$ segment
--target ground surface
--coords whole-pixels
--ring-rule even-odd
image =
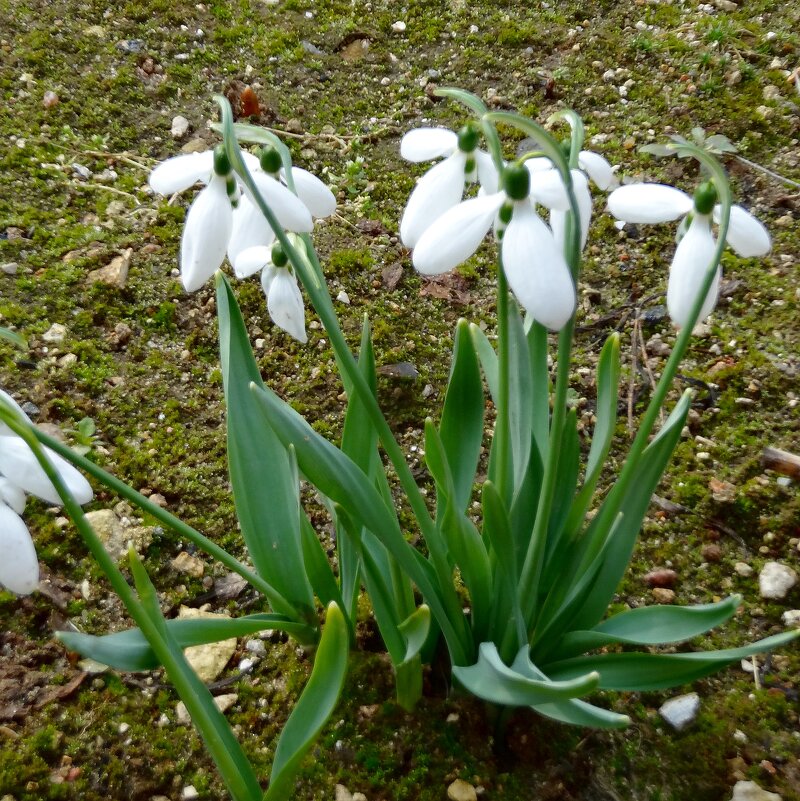
[[[431,97],[435,85],[460,85],[486,97],[495,108],[514,108],[543,118],[567,105],[584,115],[589,141],[628,176],[669,180],[691,191],[697,173],[687,162],[659,162],[637,152],[637,146],[697,127],[729,137],[741,156],[798,182],[799,96],[788,74],[800,65],[800,11],[790,4],[631,2],[371,2],[127,0],[121,3],[0,0],[0,316],[29,339],[27,354],[0,345],[2,385],[29,408],[38,423],[57,427],[73,443],[82,417],[95,421],[92,458],[239,554],[228,487],[212,288],[187,297],[176,280],[176,255],[186,198],[169,205],[146,191],[147,169],[182,148],[214,143],[212,92],[226,91],[235,100],[250,85],[258,98],[262,122],[286,133],[297,162],[323,176],[339,195],[339,213],[315,232],[334,298],[343,289],[351,302],[337,304],[354,345],[364,312],[373,320],[383,405],[408,452],[421,438],[420,424],[441,398],[452,326],[460,315],[493,326],[492,275],[484,257],[437,283],[419,280],[396,236],[400,210],[417,174],[398,160],[400,134],[423,121],[458,125],[459,109]],[[447,696],[440,676],[431,672],[422,708],[409,716],[394,706],[388,663],[369,649],[354,655],[343,699],[299,777],[297,799],[333,798],[335,783],[377,799],[441,799],[456,776],[485,788],[485,799],[723,801],[738,778],[749,778],[789,799],[800,798],[797,649],[773,657],[758,686],[738,665],[694,686],[703,703],[695,726],[680,735],[667,729],[655,711],[670,693],[608,697],[607,704],[634,717],[630,730],[610,735],[560,728],[526,713],[512,719],[507,743],[493,750],[480,704]],[[799,188],[728,157],[737,197],[770,225],[776,246],[766,261],[725,261],[725,298],[693,348],[683,375],[698,391],[690,428],[658,493],[673,504],[654,505],[619,600],[636,604],[655,601],[643,577],[655,567],[675,569],[677,602],[707,601],[735,590],[745,595],[741,615],[705,643],[727,648],[783,629],[782,613],[799,605],[798,589],[778,604],[759,599],[756,573],[768,559],[797,567],[800,526],[796,485],[782,485],[759,461],[764,445],[799,452],[797,281]],[[70,623],[95,634],[127,624],[70,525],[32,500],[25,516],[34,532],[47,590],[24,599],[0,592],[0,799],[178,799],[190,783],[204,800],[226,797],[192,730],[176,721],[175,696],[159,676],[87,675],[50,635]],[[674,334],[660,311],[671,231],[645,228],[618,235],[607,215],[598,214],[582,280],[576,402],[592,409],[592,365],[606,333],[617,328],[629,344],[639,308],[650,370],[657,373]],[[326,432],[336,436],[343,404],[329,351],[310,315],[310,345],[301,348],[270,324],[256,280],[237,286],[264,377]],[[234,687],[239,698],[227,714],[265,777],[281,724],[309,671],[309,661],[289,643],[267,642],[267,655]],[[213,609],[258,610],[259,600],[245,592],[226,602],[209,590],[222,574],[206,561],[203,579],[180,573],[169,563],[186,545],[157,533],[143,554],[169,614],[210,597]],[[624,401],[636,415],[650,382],[627,347]],[[122,287],[95,281],[91,274],[121,256],[130,269]],[[191,122],[190,132],[176,143],[169,132],[177,113]],[[394,377],[402,361],[416,366],[415,382]],[[112,508],[119,500],[100,490],[93,508]],[[246,647],[242,641],[225,677],[233,676]],[[65,328],[61,341],[45,336],[56,323]]]

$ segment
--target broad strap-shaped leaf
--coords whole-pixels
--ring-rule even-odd
[[[595,416],[596,420],[589,453],[587,460],[583,486],[576,497],[572,506],[566,528],[570,536],[575,536],[583,524],[612,442],[617,419],[620,367],[619,344],[619,334],[615,332],[606,341],[602,349],[598,363],[596,375],[597,395]]]
[[[531,370],[531,361],[528,351],[528,344],[522,320],[516,303],[510,300],[507,304],[508,311],[509,405],[508,411],[511,452],[512,485],[506,495],[501,487],[497,487],[502,497],[512,497],[523,482],[531,453],[533,430],[533,409],[532,399],[534,391]]]
[[[285,445],[265,422],[256,400],[249,388],[251,383],[262,384],[241,313],[227,280],[217,272],[217,301],[219,320],[220,355],[227,410],[228,462],[237,515],[245,542],[256,569],[295,608],[287,609],[269,599],[276,612],[299,618],[310,618],[314,613],[314,599],[305,571],[301,545],[299,493]]]
[[[743,647],[714,651],[670,654],[636,653],[610,653],[575,658],[552,663],[543,667],[554,679],[565,680],[584,675],[588,671],[597,671],[600,675],[599,685],[601,689],[628,691],[647,691],[664,689],[685,684],[704,677],[735,661],[782,646],[800,637],[800,629],[772,636]]]
[[[311,523],[305,513],[301,511],[300,515],[301,531],[301,544],[306,572],[314,593],[325,606],[334,601],[342,609],[351,626],[353,625],[349,615],[345,610],[339,586],[333,573],[329,559]]]
[[[484,374],[489,391],[495,405],[498,403],[499,383],[499,369],[497,353],[485,333],[475,324],[470,324],[469,331]]]
[[[503,663],[494,643],[484,642],[480,644],[478,663],[468,667],[453,666],[453,674],[462,685],[474,695],[490,702],[510,706],[529,706],[577,697],[593,691],[598,685],[598,675],[591,672],[565,682],[553,681],[548,678],[536,679],[526,676]]]
[[[465,511],[471,495],[484,432],[483,420],[484,400],[479,364],[467,322],[462,319],[457,324],[454,341],[453,359],[439,429],[442,444],[451,470],[454,490],[453,504],[460,513]]]
[[[548,330],[539,323],[533,320],[527,333],[528,354],[530,359],[532,424],[533,446],[538,453],[539,461],[544,464],[549,446],[550,408],[550,378],[548,364]]]
[[[316,632],[310,627],[278,614],[258,614],[235,618],[209,618],[175,619],[166,622],[167,631],[181,649],[189,647],[257,633],[269,629],[282,630],[302,643],[313,644],[316,640]],[[144,671],[154,669],[162,665],[139,627],[102,636],[96,636],[74,632],[59,632],[55,635],[66,647],[96,661],[122,671]]]
[[[579,699],[573,698],[531,706],[537,713],[568,724],[587,727],[606,729],[617,729],[626,727],[630,723],[630,719],[627,715],[621,714],[595,706]],[[523,675],[532,679],[543,680],[548,677],[531,662],[527,648],[521,648],[512,665],[512,669]]]
[[[716,603],[688,606],[655,605],[636,608],[615,615],[600,623],[592,631],[573,631],[566,634],[560,642],[557,650],[558,658],[563,658],[617,643],[641,645],[656,645],[686,641],[724,623],[733,616],[741,602],[741,597],[735,595]]]
[[[429,607],[423,603],[405,620],[398,627],[406,643],[406,653],[402,664],[406,664],[419,655],[428,638],[431,628],[431,616]]]
[[[493,483],[488,480],[483,484],[482,493],[483,531],[484,538],[488,541],[495,558],[506,580],[515,587],[519,577],[518,573],[519,569],[517,555],[511,529],[511,524],[508,513]]]
[[[167,675],[174,685],[207,749],[215,763],[234,801],[257,801],[261,795],[261,789],[254,771],[223,714],[216,706],[210,693],[187,661],[179,645],[172,636],[168,626],[162,615],[157,594],[138,556],[132,548],[129,553],[131,571],[141,603],[141,609],[144,615],[139,621],[148,633],[149,641],[160,663],[164,665]]]
[[[278,740],[268,791],[264,796],[264,801],[283,801],[290,797],[295,776],[303,758],[310,748],[335,708],[343,686],[348,662],[349,642],[347,624],[339,608],[334,603],[327,606],[327,614],[311,675]]]
[[[611,540],[606,544],[602,531],[592,531],[591,524],[587,532],[587,537],[597,536],[605,553],[604,560],[593,586],[583,603],[580,611],[570,627],[576,629],[592,629],[602,619],[629,563],[644,517],[650,505],[652,495],[661,480],[667,464],[679,439],[689,408],[691,396],[685,393],[660,431],[643,452],[638,467],[636,481],[629,486],[619,508],[621,515],[612,529]],[[601,509],[595,520],[603,513]]]
[[[454,619],[448,615],[443,594],[448,591],[454,595],[452,584],[441,588],[426,560],[404,538],[395,514],[387,505],[369,478],[348,456],[319,434],[296,412],[266,387],[253,384],[251,388],[265,418],[286,445],[294,445],[300,468],[307,479],[325,495],[344,509],[352,521],[370,530],[397,561],[399,566],[421,591],[451,648],[451,653],[469,651],[470,635],[464,618]]]

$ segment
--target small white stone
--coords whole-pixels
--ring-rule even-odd
[[[184,801],[193,801],[199,798],[199,793],[193,785],[189,785],[184,787],[182,791],[182,796],[181,796]]]
[[[782,614],[782,619],[785,626],[792,628],[800,628],[800,609],[793,610],[788,610]]]
[[[346,291],[342,290],[337,294],[336,300],[344,304],[348,305],[350,304],[350,300],[349,296]]]
[[[394,22],[391,26],[391,30],[395,33],[401,33],[405,31],[407,27],[406,22],[399,20]]]
[[[792,587],[797,583],[798,577],[796,572],[791,568],[778,562],[768,562],[764,566],[759,576],[759,584],[760,594],[762,598],[779,600],[784,598]]]
[[[67,331],[64,325],[55,322],[42,336],[42,339],[46,342],[53,343],[57,343],[61,342],[65,339]]]
[[[682,731],[695,720],[700,707],[700,699],[698,693],[690,693],[667,700],[659,709],[659,713],[664,720],[677,731]]]
[[[171,124],[171,136],[175,139],[180,139],[184,137],[189,130],[190,124],[186,117],[179,115],[173,118]]]
[[[256,658],[250,658],[244,657],[239,663],[238,668],[241,672],[246,673],[252,670],[259,660]]]
[[[780,795],[765,790],[756,783],[751,781],[739,781],[734,785],[731,801],[783,801]]]
[[[742,730],[737,729],[733,735],[733,739],[738,743],[744,744],[748,742],[747,736]]]
[[[118,733],[122,735],[123,734],[124,734],[130,729],[130,725],[126,723],[121,723],[118,728]]]
[[[247,651],[257,656],[262,657],[266,655],[266,647],[261,639],[253,639],[246,642],[246,648]]]
[[[13,275],[17,273],[19,266],[18,262],[7,262],[0,265],[0,269],[4,273],[9,275]]]
[[[737,562],[734,566],[734,570],[739,576],[747,578],[752,575],[754,571],[752,567],[748,564],[744,562]]]

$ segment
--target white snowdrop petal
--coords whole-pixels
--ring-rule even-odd
[[[739,256],[745,258],[751,258],[766,255],[771,249],[771,238],[766,228],[760,221],[740,206],[734,205],[731,209],[730,221],[726,241]],[[716,206],[714,210],[714,219],[718,224],[721,206]]]
[[[406,160],[414,162],[425,161],[452,154],[458,146],[458,137],[453,131],[443,128],[425,127],[408,131],[401,140],[400,149],[401,156]]]
[[[246,194],[240,198],[237,208],[232,210],[232,226],[230,238],[227,247],[228,260],[236,268],[239,257],[242,252],[253,247],[270,245],[274,241],[275,235],[261,211]],[[235,269],[237,277],[241,277],[237,270]]]
[[[261,284],[265,295],[268,299],[270,287],[277,273],[279,268],[276,268],[273,264],[269,263],[264,268],[261,273]]]
[[[530,188],[530,196],[538,203],[549,209],[556,209],[562,211],[566,211],[570,209],[568,194],[560,173],[555,169],[538,170],[531,173]]]
[[[16,594],[29,594],[37,587],[39,579],[38,561],[32,539],[24,522],[15,511],[0,501],[0,551],[2,555],[0,562],[0,584]]]
[[[26,502],[26,498],[24,490],[14,484],[4,477],[0,475],[0,502],[4,502],[17,513],[21,515],[24,510]]]
[[[586,246],[593,208],[591,195],[586,178],[582,173],[581,178],[574,181],[574,190],[579,210],[581,232],[580,244],[582,249]],[[559,247],[563,253],[566,243],[566,230],[567,212],[555,209],[550,214],[550,226],[554,237]]]
[[[257,156],[250,152],[242,149],[241,154],[245,165],[250,172],[261,171],[260,160]]]
[[[194,292],[201,288],[222,264],[232,232],[233,220],[232,208],[226,192],[225,179],[215,175],[209,185],[199,194],[190,208],[185,222],[181,241],[180,260],[181,280],[187,292]]]
[[[433,167],[420,178],[407,203],[400,225],[400,237],[406,247],[414,248],[425,231],[440,217],[460,201],[464,191],[465,175],[464,171],[466,156],[459,151]]]
[[[537,172],[555,169],[553,163],[549,158],[542,156],[537,156],[526,160],[524,163],[526,168],[532,175]]]
[[[608,209],[617,218],[626,222],[644,224],[671,221],[689,213],[693,207],[692,198],[680,190],[667,185],[647,183],[641,183],[622,186],[612,192],[608,198]]]
[[[295,278],[286,268],[277,270],[269,286],[267,304],[269,314],[274,323],[303,344],[307,343],[307,337],[305,329],[305,320],[303,300]]]
[[[333,214],[336,209],[336,198],[332,192],[319,178],[308,171],[297,167],[292,167],[292,176],[298,196],[315,218],[324,218]]]
[[[6,405],[8,405],[15,409],[18,414],[21,418],[30,422],[30,419],[17,402],[7,393],[4,390],[0,389],[0,397]],[[0,437],[8,436],[11,437],[18,437],[4,422],[0,421]],[[0,441],[0,447],[2,447],[2,441]]]
[[[566,324],[574,312],[576,302],[574,285],[565,259],[550,230],[534,211],[530,204],[522,202],[516,204],[512,218],[505,231],[502,241],[501,260],[511,288],[521,304],[536,320],[551,330],[558,330]]]
[[[499,191],[499,175],[493,159],[489,154],[481,150],[476,150],[473,155],[476,161],[477,171],[481,189],[487,194],[493,194]]]
[[[485,236],[506,197],[502,191],[494,194],[477,197],[463,202],[448,211],[424,232],[413,252],[413,263],[418,272],[425,274],[432,275],[448,272],[473,254]]]
[[[61,505],[61,499],[28,445],[20,437],[7,437],[0,442],[0,472],[13,484],[25,491],[53,504]],[[62,479],[78,503],[85,504],[93,498],[93,491],[85,478],[74,466],[46,447],[45,452]]]
[[[597,153],[590,151],[580,151],[578,158],[579,166],[587,173],[589,177],[600,190],[607,190],[612,183],[614,178],[612,166],[604,157]]]
[[[670,317],[676,326],[683,327],[688,324],[691,310],[700,291],[705,273],[715,254],[715,242],[710,229],[709,218],[704,215],[696,215],[677,247],[670,269],[667,296],[667,306]],[[717,301],[721,271],[718,266],[715,279],[705,299],[697,322],[703,321],[713,309]]]
[[[213,151],[209,150],[199,153],[183,154],[170,158],[156,166],[149,176],[149,183],[154,192],[164,195],[170,195],[187,189],[199,181],[208,182],[213,172]]]
[[[301,200],[280,182],[265,173],[254,173],[252,177],[261,195],[276,217],[280,225],[287,230],[299,233],[310,233],[313,229],[313,223],[311,213]]]
[[[270,264],[272,248],[268,246],[259,245],[259,246],[250,247],[240,252],[233,264],[235,274],[237,278],[242,279],[249,277]]]

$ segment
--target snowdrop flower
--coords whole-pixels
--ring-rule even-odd
[[[36,588],[39,578],[39,567],[33,542],[27,527],[21,517],[25,504],[25,492],[32,494],[50,503],[61,505],[61,499],[28,445],[5,424],[0,422],[0,551],[3,555],[0,561],[0,585],[18,594],[29,594]],[[45,447],[46,454],[77,501],[83,505],[93,498],[92,489],[84,477],[68,462]],[[0,402],[15,409],[17,414],[30,422],[24,412],[8,394],[0,389]]]
[[[533,198],[550,209],[550,225],[556,240],[563,249],[566,244],[566,229],[567,213],[570,209],[568,196],[559,172],[547,157],[535,157],[527,160],[525,164],[532,176],[531,193]],[[606,191],[614,181],[613,168],[604,157],[591,151],[580,151],[578,159],[579,169],[571,170],[573,188],[578,206],[581,230],[581,248],[585,247],[587,241],[592,209],[591,193],[588,184],[588,178],[600,189]]]
[[[576,302],[574,282],[562,251],[549,228],[537,214],[531,201],[531,175],[524,166],[515,163],[504,170],[502,178],[503,190],[463,201],[437,219],[422,235],[413,253],[413,264],[420,273],[431,275],[449,271],[473,254],[494,223],[501,235],[501,262],[511,288],[522,306],[539,322],[552,330],[560,330],[573,314]]]
[[[237,260],[237,277],[246,277],[261,270],[261,284],[267,299],[267,307],[270,317],[275,324],[303,344],[307,343],[307,335],[305,329],[305,314],[302,296],[295,276],[288,264],[288,258],[280,244],[276,242],[272,247],[264,246],[252,247],[242,252]],[[305,247],[300,241],[295,243],[297,247]]]
[[[400,226],[401,239],[407,247],[414,248],[427,228],[446,212],[461,201],[467,182],[479,181],[484,192],[494,195],[498,190],[498,173],[490,156],[478,148],[478,133],[474,126],[466,125],[458,133],[442,128],[423,128],[412,130],[405,134],[401,142],[401,157],[414,163],[445,156],[444,160],[433,167],[420,178],[408,201]]]
[[[719,223],[721,207],[716,204],[716,191],[709,181],[697,188],[694,198],[674,187],[658,184],[631,184],[618,188],[609,196],[608,205],[612,214],[622,221],[643,224],[669,221],[684,218],[680,226],[686,229],[678,244],[670,269],[667,297],[668,313],[677,327],[688,325],[692,307],[700,291],[706,271],[714,257],[716,245],[711,229],[712,220]],[[765,226],[740,206],[732,206],[726,241],[739,256],[746,258],[766,255],[771,248],[771,240]],[[721,269],[718,264],[714,280],[703,303],[698,322],[704,320],[716,305],[721,277]]]

